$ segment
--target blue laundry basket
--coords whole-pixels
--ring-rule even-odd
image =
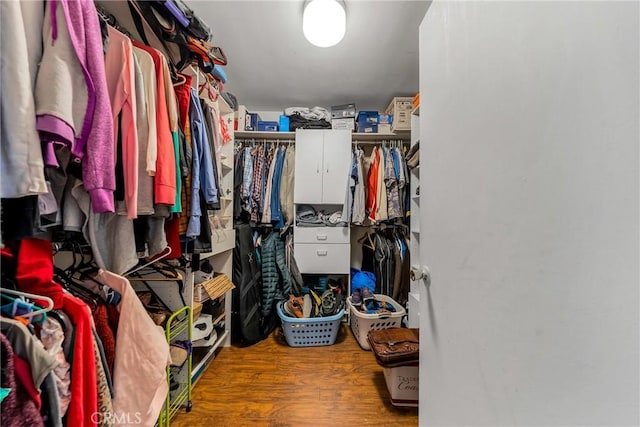
[[[291,317],[284,313],[283,308],[284,301],[280,301],[276,306],[278,314],[282,322],[282,329],[288,345],[292,347],[326,346],[334,344],[338,334],[342,318],[344,314],[344,308],[332,316],[312,318],[301,318]]]

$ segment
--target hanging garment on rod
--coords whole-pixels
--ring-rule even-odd
[[[105,59],[105,68],[107,83],[111,105],[117,154],[116,171],[117,175],[121,173],[123,177],[117,177],[115,197],[116,201],[116,210],[127,214],[130,219],[137,217],[138,178],[138,142],[135,81],[135,66],[133,57],[131,40],[115,29],[108,26],[109,43]]]
[[[151,159],[156,165],[154,180],[155,203],[160,204],[165,204],[171,206],[175,204],[176,196],[176,168],[172,127],[173,120],[167,108],[167,96],[171,97],[174,88],[170,85],[170,94],[168,95],[165,81],[166,77],[169,72],[166,59],[161,53],[154,49],[134,40],[133,45],[147,52],[153,58],[156,77],[157,99],[156,119],[157,131],[157,151],[155,159]]]
[[[295,144],[288,144],[285,151],[280,182],[280,202],[282,213],[282,220],[285,228],[292,226],[295,215],[294,210],[294,192],[295,160]]]
[[[364,151],[357,147],[355,151],[356,173],[353,200],[353,208],[352,212],[351,223],[357,225],[362,225],[366,218],[366,211],[365,186],[363,164]]]
[[[3,50],[0,60],[0,65],[3,71],[0,75],[0,85],[3,89],[1,101],[2,142],[7,152],[0,157],[0,164],[3,176],[0,197],[5,198],[15,198],[43,194],[48,192],[44,174],[44,163],[40,140],[36,126],[36,107],[33,94],[43,46],[42,37],[44,9],[39,2],[0,2],[0,39],[12,42],[3,44]]]

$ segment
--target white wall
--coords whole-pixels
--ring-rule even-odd
[[[639,225],[639,82],[638,2],[467,2],[437,1],[432,4],[420,28],[422,262],[432,269],[432,285],[421,300],[420,425],[614,426],[639,424]]]

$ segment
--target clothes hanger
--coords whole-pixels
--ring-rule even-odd
[[[171,254],[172,250],[170,246],[167,246],[162,252],[150,259],[147,263],[143,263],[142,265],[135,267],[122,275],[123,277],[127,277],[153,264],[158,261],[163,259],[167,257]]]
[[[3,293],[15,296],[32,299],[34,300],[43,301],[47,304],[46,307],[41,307],[31,312],[18,315],[15,317],[19,317],[27,319],[31,319],[35,316],[42,315],[52,310],[54,306],[53,300],[51,298],[41,295],[34,294],[8,289],[0,288],[0,293]],[[34,305],[34,307],[40,307],[38,306]]]
[[[176,78],[176,82],[174,83],[173,84],[174,87],[178,87],[184,85],[186,82],[186,76],[178,72],[175,74]]]

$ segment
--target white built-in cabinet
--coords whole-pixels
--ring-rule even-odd
[[[297,129],[296,134],[296,147],[294,201],[297,204],[327,204],[340,205],[344,203],[351,159],[351,132],[347,130],[317,130]]]
[[[318,211],[332,212],[341,211],[345,198],[351,161],[351,132],[346,130],[306,130],[298,129],[296,133],[296,145],[294,199],[296,211],[301,204],[310,204]],[[296,221],[294,234],[295,254],[298,266],[302,274],[348,274],[350,267],[350,227],[299,227]]]

